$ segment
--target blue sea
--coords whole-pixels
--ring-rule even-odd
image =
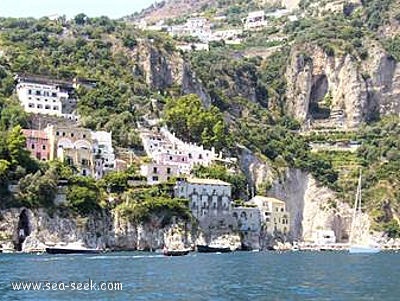
[[[187,301],[214,300],[218,301],[265,300],[400,300],[400,253],[384,253],[369,255],[351,255],[346,253],[324,252],[293,252],[285,253],[263,252],[238,252],[227,254],[202,254],[194,253],[181,257],[165,257],[160,254],[141,252],[121,252],[96,255],[52,255],[0,254],[0,300],[136,300]],[[78,290],[78,286],[73,287],[63,287],[62,283],[66,285],[89,282],[97,283],[110,281],[122,283],[122,290],[103,291],[95,290]],[[18,281],[39,281],[57,285],[56,290],[41,287],[41,291],[13,290],[10,282],[18,283]]]

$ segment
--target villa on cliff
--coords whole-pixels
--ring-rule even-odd
[[[78,120],[78,116],[76,112],[77,100],[71,96],[74,89],[72,83],[64,82],[41,77],[35,76],[17,76],[16,79],[17,83],[16,88],[16,92],[19,100],[25,111],[29,113],[41,114],[61,117],[75,121]]]
[[[221,154],[217,154],[214,148],[206,149],[201,145],[184,142],[178,138],[165,127],[155,130],[142,130],[140,134],[146,155],[151,159],[151,164],[145,163],[141,169],[141,174],[147,178],[149,184],[155,184],[164,182],[170,178],[189,175],[194,166],[199,165],[208,166],[217,161],[229,163],[235,162],[235,158],[223,158]]]
[[[260,220],[261,224],[268,234],[273,235],[278,232],[285,234],[289,233],[290,229],[290,217],[289,213],[286,209],[286,205],[285,202],[271,197],[255,196],[246,203],[250,204],[255,205],[258,209],[260,213]]]
[[[262,11],[257,11],[249,12],[247,17],[242,20],[244,25],[244,29],[247,30],[251,30],[260,29],[267,26],[268,22],[267,23],[265,12],[261,10]]]
[[[216,217],[225,215],[229,215],[232,211],[232,201],[231,196],[232,184],[216,179],[209,179],[189,178],[183,181],[178,181],[175,190],[175,195],[180,198],[184,198],[189,200],[189,207],[192,213],[197,219],[201,219],[205,217]]]
[[[112,144],[112,140],[111,133],[102,131],[93,131],[83,128],[75,128],[50,125],[43,130],[34,130],[24,129],[23,133],[26,138],[26,147],[34,158],[44,161],[53,160],[58,160],[66,162],[72,166],[76,167],[79,173],[84,176],[91,176],[97,179],[101,178],[108,172],[116,168],[116,163],[114,151]]]

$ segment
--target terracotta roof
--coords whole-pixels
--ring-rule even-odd
[[[22,130],[23,135],[29,138],[46,139],[48,139],[46,132],[41,130],[23,129]]]
[[[231,184],[218,179],[210,179],[192,178],[188,178],[187,181],[189,183],[195,184],[212,185],[218,185],[227,186],[231,186]]]

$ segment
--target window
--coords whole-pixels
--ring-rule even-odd
[[[37,108],[40,109],[44,108],[43,107],[43,105],[41,104],[37,104]]]
[[[64,132],[63,131],[62,136],[65,136],[67,134]]]
[[[192,159],[192,154],[190,152],[188,156],[189,156],[189,159]]]
[[[83,138],[85,139],[86,138],[86,134],[83,134]]]
[[[35,149],[35,145],[33,144],[31,144],[31,149]]]
[[[59,132],[57,130],[56,135],[57,136],[59,136]]]
[[[167,170],[167,174],[171,174],[171,168],[168,167]]]
[[[50,110],[51,108],[51,106],[49,105],[45,105],[45,109]]]
[[[36,95],[39,96],[41,95],[41,92],[40,91],[36,91]]]
[[[284,208],[282,206],[281,211],[282,212],[284,212]]]
[[[197,158],[202,159],[202,154],[199,154],[199,157]]]
[[[158,181],[158,176],[153,176],[152,179],[152,181]]]
[[[32,90],[29,89],[28,91],[28,95],[31,95],[32,94]]]
[[[43,100],[46,102],[48,102],[48,99]]]
[[[30,108],[34,108],[34,104],[33,103],[29,103],[28,106]]]
[[[51,94],[52,97],[57,97],[57,93],[56,92],[52,92],[52,96]]]
[[[173,158],[172,155],[171,157],[170,155],[169,160],[171,160],[172,162]]]
[[[153,173],[156,174],[158,173],[157,167],[153,167]]]
[[[58,110],[58,106],[54,106],[53,109],[54,110]]]
[[[71,137],[74,137],[74,133],[71,133]]]
[[[42,149],[45,150],[46,150],[46,145],[42,145]]]

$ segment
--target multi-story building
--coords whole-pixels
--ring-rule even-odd
[[[50,145],[50,160],[58,159],[76,167],[80,174],[84,176],[96,176],[95,170],[94,143],[90,129],[80,128],[75,128],[49,125],[44,131],[48,134]]]
[[[110,132],[100,131],[95,131],[91,133],[93,142],[94,142],[93,146],[93,150],[95,155],[95,161],[96,165],[95,170],[96,174],[96,178],[102,178],[105,173],[112,170],[116,170],[116,161],[113,147],[112,146],[112,135]]]
[[[290,229],[290,225],[289,220],[290,219],[289,212],[286,211],[286,207],[285,202],[271,197],[255,196],[247,203],[252,204],[257,206],[260,212],[261,220],[261,224],[268,233],[272,235],[277,232],[285,234],[289,233]]]
[[[49,125],[43,131],[35,130],[23,130],[23,133],[27,139],[27,149],[31,152],[32,156],[40,160],[59,160],[65,162],[75,167],[80,174],[84,176],[92,176],[98,179],[103,177],[106,172],[116,169],[116,161],[114,151],[112,144],[111,133],[101,131],[99,132],[92,132],[91,130],[83,128],[77,128]]]
[[[232,215],[236,220],[240,231],[247,231],[258,232],[260,231],[261,223],[261,217],[260,210],[256,207],[247,207],[239,206],[241,207],[236,207],[231,211],[233,211]]]
[[[190,178],[184,181],[179,181],[176,186],[175,195],[180,198],[185,198],[189,200],[189,207],[193,215],[198,219],[200,219],[204,217],[221,216],[230,214],[232,209],[231,198],[231,192],[232,188],[231,184],[220,180],[212,179],[206,179]]]
[[[16,90],[18,98],[25,111],[31,113],[57,116],[67,118],[73,120],[77,120],[78,117],[75,113],[77,101],[76,99],[70,98],[70,94],[73,89],[72,84],[58,82],[43,78],[37,77],[18,77],[17,80]]]
[[[140,174],[145,177],[146,177],[147,181],[148,184],[152,185],[170,181],[173,178],[177,178],[180,174],[178,168],[176,165],[167,165],[155,163],[153,162],[154,163],[150,163],[142,164],[140,168]]]
[[[253,30],[261,28],[267,26],[267,22],[265,12],[263,11],[253,11],[252,13],[251,11],[245,19],[243,19],[244,27],[245,30]]]
[[[26,146],[27,150],[31,153],[31,156],[39,160],[44,161],[48,161],[50,158],[50,145],[49,140],[45,132],[44,131],[23,129],[22,132],[23,134],[26,138]]]

